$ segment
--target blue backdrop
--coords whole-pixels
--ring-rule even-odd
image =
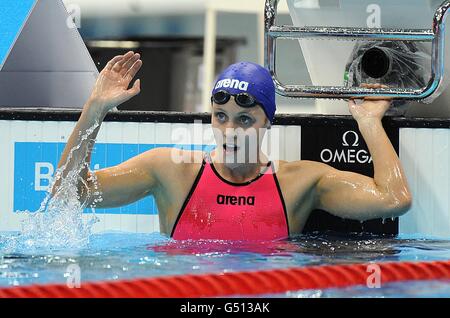
[[[36,211],[39,207],[46,194],[46,188],[49,184],[52,175],[56,169],[58,162],[66,143],[44,142],[16,142],[14,149],[14,211]],[[158,147],[177,147],[185,149],[198,150],[210,150],[215,146],[201,145],[145,144],[122,144],[96,143],[92,152],[91,167],[92,171],[116,165],[148,150]],[[97,212],[101,213],[124,214],[158,214],[157,207],[153,197],[150,196],[134,203],[120,208],[98,209]],[[86,209],[85,212],[89,213],[91,209]]]

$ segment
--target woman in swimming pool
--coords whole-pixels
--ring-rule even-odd
[[[336,216],[357,220],[396,217],[406,212],[411,206],[411,197],[401,164],[380,122],[391,102],[387,100],[368,100],[357,106],[354,101],[349,101],[349,107],[371,152],[375,171],[374,178],[350,172],[340,171],[322,163],[307,161],[269,161],[260,148],[265,129],[270,128],[275,112],[275,88],[269,72],[258,64],[243,62],[228,67],[219,77],[212,92],[212,126],[217,147],[209,153],[168,148],[157,148],[150,150],[116,166],[92,172],[85,165],[81,172],[78,188],[81,199],[89,206],[99,197],[97,191],[101,192],[102,201],[96,203],[96,207],[113,207],[128,204],[149,195],[154,195],[159,211],[160,230],[176,239],[268,240],[285,238],[301,232],[311,212],[315,209],[323,209]],[[130,89],[129,85],[142,65],[139,54],[129,53],[112,59],[102,71],[77,124],[69,139],[60,161],[59,168],[66,164],[63,176],[69,171],[83,165],[84,154],[89,154],[100,127],[96,127],[87,140],[81,137],[91,127],[102,122],[108,111],[140,93],[140,81],[136,80]],[[256,154],[252,158],[250,139],[256,143]],[[79,148],[69,157],[70,150],[81,143]],[[190,158],[181,163],[173,158]],[[94,176],[99,188],[94,190]],[[54,193],[58,186],[58,181],[53,188]]]

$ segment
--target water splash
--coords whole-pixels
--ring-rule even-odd
[[[98,184],[94,173],[89,181],[93,183],[95,193],[90,193],[89,188],[85,181],[81,179],[80,174],[82,170],[89,167],[89,163],[87,162],[88,152],[87,147],[85,153],[75,154],[92,134],[100,125],[97,121],[91,128],[87,129],[85,133],[81,137],[79,144],[71,149],[65,164],[56,170],[55,175],[48,188],[47,193],[38,210],[34,212],[27,211],[20,211],[25,217],[22,221],[22,230],[20,234],[12,238],[4,247],[8,250],[26,249],[31,251],[37,249],[45,248],[43,249],[79,248],[87,245],[92,231],[92,227],[98,220],[95,214],[95,203],[102,201],[101,194],[98,190]],[[77,187],[80,181],[84,185],[88,196],[95,195],[94,205],[91,216],[83,216],[83,212],[86,202],[81,202]],[[74,168],[67,171],[66,170],[70,161],[74,155],[80,156],[80,164],[76,164]],[[51,193],[54,184],[59,181],[60,183],[54,194]]]

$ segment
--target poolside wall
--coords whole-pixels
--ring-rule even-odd
[[[362,224],[333,217],[324,212],[315,212],[308,222],[307,230],[369,231],[380,233],[417,233],[440,236],[450,236],[449,186],[449,155],[450,121],[413,119],[385,119],[384,124],[389,136],[403,163],[414,198],[413,207],[409,213],[394,221],[375,220]],[[61,153],[79,115],[79,111],[48,111],[0,109],[0,174],[3,180],[0,184],[0,231],[20,230],[20,221],[25,215],[16,211],[37,210],[44,195],[49,176],[55,168]],[[154,147],[190,147],[195,144],[194,149],[206,149],[214,147],[209,114],[194,114],[151,112],[147,113],[125,112],[108,116],[100,131],[92,160],[92,169],[99,169],[117,164],[129,158]],[[290,115],[277,117],[271,138],[273,147],[265,148],[275,160],[279,159],[291,161],[303,159],[323,161],[340,169],[371,175],[373,171],[366,145],[359,134],[355,122],[347,116],[316,116]],[[156,203],[151,196],[136,203],[121,208],[109,209],[98,209],[96,213],[100,220],[94,227],[94,231],[117,230],[139,232],[159,231]],[[174,132],[181,128],[190,132],[174,142]],[[194,120],[202,121],[203,134],[194,133]],[[85,217],[89,217],[91,212],[86,210]]]

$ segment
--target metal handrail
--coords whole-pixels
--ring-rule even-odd
[[[450,0],[444,1],[436,11],[433,20],[432,29],[384,29],[329,27],[305,27],[279,26],[275,25],[277,10],[278,0],[266,0],[265,7],[265,66],[271,72],[275,85],[278,94],[286,97],[309,98],[324,98],[341,99],[371,97],[376,97],[397,99],[420,100],[428,98],[437,93],[443,82],[444,70],[445,35],[445,23],[450,6]],[[432,42],[431,67],[431,78],[427,85],[420,89],[406,89],[384,88],[374,89],[358,87],[328,86],[285,85],[279,81],[276,71],[276,42],[277,38],[291,39],[314,38],[325,38],[352,39],[374,41],[413,41]]]

